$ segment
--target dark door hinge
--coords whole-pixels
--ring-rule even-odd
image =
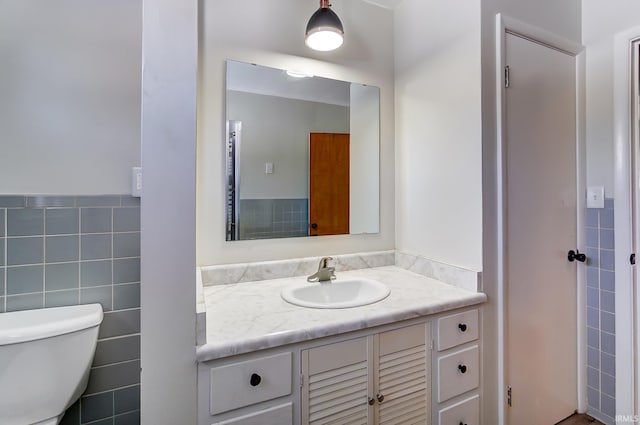
[[[507,402],[509,407],[513,406],[512,405],[512,390],[511,386],[508,386],[507,389]]]

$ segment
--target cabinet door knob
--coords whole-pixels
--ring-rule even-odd
[[[464,423],[462,421],[458,423],[460,424],[458,425],[466,425],[468,424]]]
[[[463,374],[466,373],[467,369],[467,366],[463,364],[462,364],[458,365],[458,367],[459,371]]]
[[[261,382],[262,379],[260,375],[256,373],[253,373],[250,378],[250,385],[254,387],[258,386]]]
[[[467,328],[467,325],[465,323],[462,323],[458,324],[458,327],[461,332],[466,332]]]
[[[380,394],[382,393],[377,393],[376,397],[378,402],[382,403],[384,400],[384,395]]]
[[[368,399],[368,403],[371,407],[372,406],[375,404],[375,399],[371,397],[369,397]]]

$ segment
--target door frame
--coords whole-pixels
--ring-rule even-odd
[[[576,193],[577,249],[586,252],[585,241],[586,169],[585,116],[585,55],[583,46],[555,34],[499,13],[496,18],[496,115],[497,153],[496,164],[497,188],[497,278],[498,348],[498,417],[500,425],[505,425],[507,414],[505,364],[506,347],[505,342],[506,299],[505,284],[506,265],[505,260],[507,203],[506,178],[506,96],[503,71],[506,64],[505,39],[507,33],[517,35],[576,57],[576,162],[577,182]],[[586,267],[577,267],[577,303],[578,308],[577,327],[577,412],[585,412],[587,407],[586,393],[586,308],[579,308],[586,305],[586,286],[578,284],[586,281]]]
[[[616,383],[616,413],[626,415],[640,414],[640,395],[637,387],[640,377],[636,355],[639,351],[638,331],[640,327],[639,319],[634,313],[640,306],[640,295],[634,292],[634,279],[639,282],[640,273],[637,265],[633,270],[628,261],[628,255],[633,252],[633,241],[635,236],[636,242],[640,242],[638,234],[631,236],[633,230],[632,195],[632,155],[638,155],[640,149],[632,139],[631,124],[631,116],[633,112],[632,79],[633,72],[631,67],[632,49],[634,43],[640,40],[640,26],[616,34],[614,38],[614,189],[615,203],[614,215],[615,257],[615,281]],[[636,217],[636,223],[640,222],[640,217]]]

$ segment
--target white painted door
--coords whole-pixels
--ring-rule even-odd
[[[507,408],[507,423],[511,425],[551,425],[572,414],[577,407],[577,269],[581,263],[567,261],[567,252],[577,246],[576,216],[576,65],[574,56],[508,33],[505,46],[510,85],[506,90],[506,174],[505,318],[505,377],[507,385],[512,386],[512,406]]]

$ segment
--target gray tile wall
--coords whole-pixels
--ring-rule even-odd
[[[136,425],[140,423],[139,403],[140,363],[140,206],[138,197],[116,196],[0,196],[0,312],[98,302],[102,304],[105,315],[100,328],[99,339],[87,389],[81,399],[67,410],[61,425],[97,424],[102,425]]]
[[[607,425],[613,425],[615,414],[615,286],[614,233],[614,203],[612,199],[605,199],[605,209],[587,209],[587,254],[588,259],[587,270],[587,391],[589,413]]]
[[[308,235],[308,199],[240,199],[239,236],[241,240],[254,239],[296,237]]]

